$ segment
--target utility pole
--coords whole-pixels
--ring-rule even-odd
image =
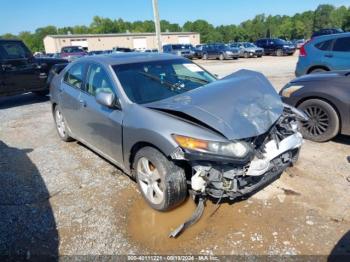
[[[153,10],[154,15],[154,19],[156,34],[158,50],[158,52],[162,52],[162,48],[161,33],[160,23],[158,7],[158,0],[152,0]]]

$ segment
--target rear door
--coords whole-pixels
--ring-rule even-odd
[[[90,63],[87,69],[85,88],[80,97],[80,101],[82,101],[84,105],[81,109],[80,119],[81,123],[84,128],[84,136],[86,141],[91,146],[114,160],[119,166],[123,167],[122,144],[122,127],[123,111],[109,108],[100,104],[96,100],[96,94],[101,91],[113,93],[117,100],[117,93],[113,85],[113,82],[107,71],[102,65],[95,63]]]
[[[84,63],[77,63],[72,65],[64,75],[63,81],[60,83],[59,92],[59,104],[69,128],[74,136],[80,139],[85,140],[84,133],[84,128],[81,122],[81,110],[84,105],[80,100],[81,92],[84,83],[84,79],[86,64]]]
[[[45,79],[40,79],[40,71],[35,59],[25,45],[20,41],[0,41],[0,54],[1,58],[0,63],[0,67],[2,82],[0,91],[0,95],[10,94],[20,92],[24,92],[28,91],[37,90],[44,87]]]
[[[330,64],[331,64],[333,70],[339,70],[350,69],[350,35],[349,37],[345,37],[337,38],[334,43],[333,47],[333,51],[329,54],[329,59],[331,60]]]

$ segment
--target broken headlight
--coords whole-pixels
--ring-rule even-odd
[[[185,136],[179,135],[173,135],[174,139],[179,146],[186,149],[218,155],[231,157],[242,158],[246,157],[250,150],[250,148],[248,144],[244,142],[240,141],[230,142],[220,142],[203,140]]]

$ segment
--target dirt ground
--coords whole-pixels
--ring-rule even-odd
[[[350,153],[350,137],[340,136],[330,142],[319,144],[306,141],[303,147],[299,162],[279,179],[247,200],[231,204],[223,204],[213,216],[214,204],[208,202],[203,218],[177,239],[168,239],[168,233],[190,216],[195,207],[190,199],[183,205],[167,213],[159,213],[148,207],[142,199],[135,183],[117,168],[78,142],[66,143],[60,141],[54,128],[49,100],[30,94],[0,99],[0,254],[23,254],[28,258],[35,254],[68,255],[170,254],[235,255],[286,255],[290,254],[307,255],[328,255],[335,252],[350,252],[350,164],[345,160]],[[243,68],[260,71],[266,75],[278,90],[293,78],[297,56],[291,57],[265,57],[257,59],[240,59],[236,61],[196,61],[212,72],[223,76]]]

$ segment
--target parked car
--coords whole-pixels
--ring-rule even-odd
[[[144,50],[144,52],[153,53],[158,53],[158,49],[148,49]]]
[[[227,45],[219,43],[217,44],[208,44],[203,47],[203,54],[202,59],[206,60],[209,59],[218,59],[222,60],[229,59],[238,59],[239,57],[239,49],[237,48],[232,48]]]
[[[0,39],[0,96],[14,95],[29,92],[33,92],[40,95],[44,95],[48,93],[48,87],[46,82],[49,71],[53,65],[60,63],[67,63],[67,60],[50,58],[34,57],[30,51],[21,40],[12,40]]]
[[[78,46],[66,46],[61,48],[61,52],[60,54],[61,58],[68,59],[66,60],[70,61],[70,62],[75,60],[88,54],[87,53],[83,48],[84,47]]]
[[[88,55],[92,56],[90,55],[98,55],[105,54],[105,51],[101,50],[98,50],[94,51],[90,51],[89,50]]]
[[[167,44],[163,46],[163,52],[165,53],[172,54],[192,59],[194,56],[193,46],[188,44]]]
[[[262,57],[264,50],[263,48],[258,47],[252,43],[248,42],[239,42],[235,43],[232,43],[228,45],[232,48],[238,48],[239,50],[239,56],[242,57],[246,58],[253,57]]]
[[[69,64],[51,83],[51,90],[52,111],[59,137],[64,141],[78,140],[118,166],[137,181],[140,191],[149,205],[158,210],[167,210],[183,202],[188,194],[188,189],[203,204],[203,199],[209,196],[215,199],[234,199],[242,196],[246,196],[277,179],[286,168],[296,161],[303,138],[297,129],[297,118],[303,115],[289,106],[284,107],[280,98],[271,84],[262,74],[246,70],[242,70],[219,80],[202,68],[185,58],[167,54],[129,53],[109,56],[95,56],[85,57]]]
[[[300,77],[293,80],[284,87],[280,93],[284,102],[296,107],[305,112],[309,119],[301,122],[301,130],[305,138],[313,141],[322,142],[329,140],[340,134],[350,135],[350,70],[345,71],[338,71],[313,74]]]
[[[204,45],[197,45],[193,47],[192,46],[193,56],[193,57],[198,59],[202,59],[203,55],[203,49]]]
[[[295,45],[297,49],[299,49],[304,45],[306,41],[303,39],[298,39],[300,40],[296,40],[292,41],[294,45]]]
[[[313,33],[311,38],[313,38],[319,36],[325,35],[336,34],[343,33],[344,31],[342,29],[338,28],[324,28],[326,29],[322,29]]]
[[[305,74],[323,72],[325,71],[350,69],[350,33],[342,33],[340,34],[336,34],[320,36],[312,39],[308,42],[300,49],[299,56],[295,72],[296,76],[300,76]]]
[[[271,39],[269,38],[263,38],[265,39],[260,39],[255,42],[255,45],[259,47],[264,49],[264,54],[267,55],[274,55],[278,56],[289,55],[293,55],[296,49],[294,45],[285,41],[285,40],[280,39],[276,38]]]
[[[121,53],[134,52],[134,50],[130,48],[124,47],[114,47],[112,50],[113,53]]]

